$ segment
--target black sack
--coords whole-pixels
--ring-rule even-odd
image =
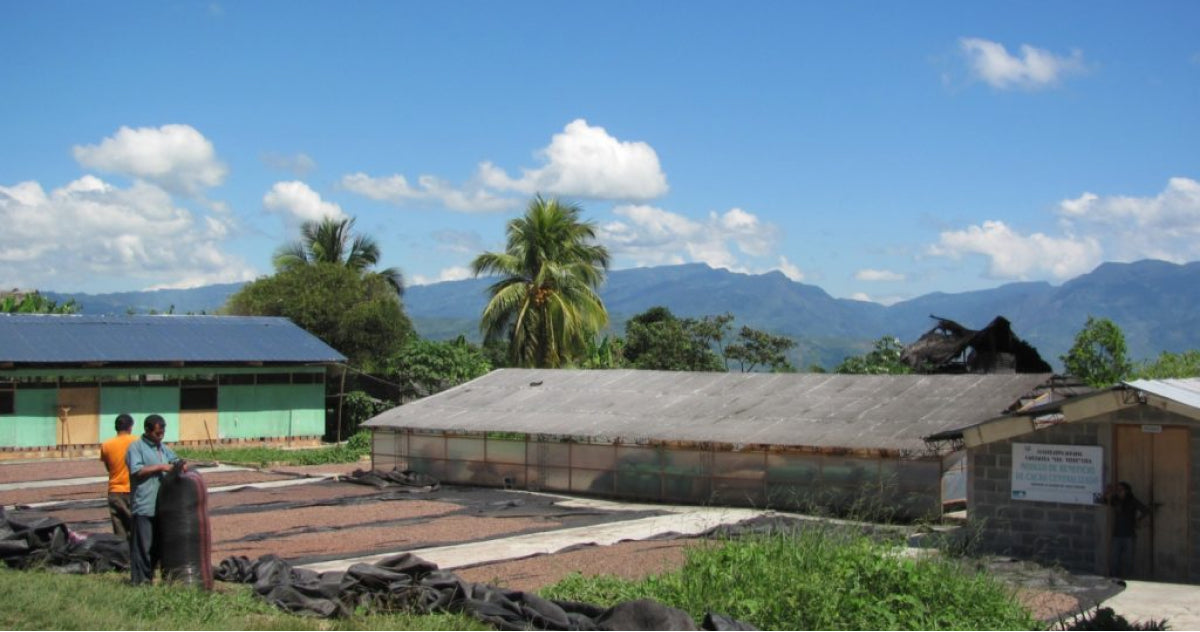
[[[213,576],[211,564],[211,537],[207,503],[207,489],[199,473],[183,470],[183,461],[178,461],[162,481],[157,498],[155,544],[158,548],[163,577],[167,580],[211,590],[213,585]]]

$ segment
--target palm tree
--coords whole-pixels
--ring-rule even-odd
[[[364,274],[372,274],[384,278],[399,296],[403,294],[403,278],[399,269],[392,267],[372,272],[368,269],[377,264],[380,256],[379,246],[370,236],[353,234],[351,230],[356,218],[335,219],[328,216],[319,221],[305,221],[301,227],[301,240],[284,245],[277,250],[273,262],[279,272],[295,267],[323,263],[341,265]]]
[[[523,217],[511,220],[506,227],[507,242],[505,253],[486,252],[477,256],[471,264],[474,275],[498,275],[503,277],[489,288],[490,299],[482,314],[480,328],[487,342],[508,338],[510,362],[518,366],[555,368],[570,362],[585,353],[591,338],[609,323],[607,313],[597,291],[610,264],[607,248],[593,243],[596,231],[593,223],[580,221],[581,207],[554,199],[547,200],[538,195],[529,204]]]

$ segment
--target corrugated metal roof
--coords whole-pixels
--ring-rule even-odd
[[[1124,383],[1129,387],[1179,402],[1190,407],[1200,409],[1200,378],[1184,378],[1176,379],[1138,380]]]
[[[344,356],[286,318],[266,317],[148,315],[132,316],[45,315],[0,314],[0,362],[22,365],[86,363],[212,363],[245,362],[306,363],[345,362]]]
[[[630,441],[689,441],[876,450],[925,451],[923,436],[971,425],[999,415],[1051,376],[1039,374],[971,375],[875,375],[712,373],[618,370],[568,370],[502,369],[447,391],[387,411],[367,421],[367,426],[456,431],[477,431],[600,437]]]

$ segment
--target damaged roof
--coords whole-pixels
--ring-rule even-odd
[[[236,363],[336,363],[346,361],[344,356],[286,318],[270,317],[149,315],[119,316],[0,314],[0,364],[19,366],[82,364],[106,365],[183,363],[187,364]]]
[[[998,316],[982,330],[972,330],[950,319],[930,316],[939,322],[930,330],[902,351],[900,359],[915,371],[923,373],[992,373],[996,372],[1049,373],[1053,369],[1041,357],[1035,348],[1012,333],[1011,324],[1005,317]]]
[[[1004,413],[1051,376],[1047,374],[963,375],[873,375],[717,373],[622,370],[500,369],[460,386],[389,410],[365,422],[368,427],[458,432],[512,432],[631,442],[709,442],[740,445],[769,445],[925,454],[931,450],[922,437],[975,424]]]

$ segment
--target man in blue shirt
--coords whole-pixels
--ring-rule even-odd
[[[159,414],[151,414],[144,420],[144,434],[130,445],[126,454],[126,461],[130,475],[133,519],[130,556],[132,581],[134,585],[152,582],[155,568],[158,564],[161,543],[156,541],[155,534],[156,503],[161,481],[180,458],[168,447],[162,443],[165,432],[165,420]]]

